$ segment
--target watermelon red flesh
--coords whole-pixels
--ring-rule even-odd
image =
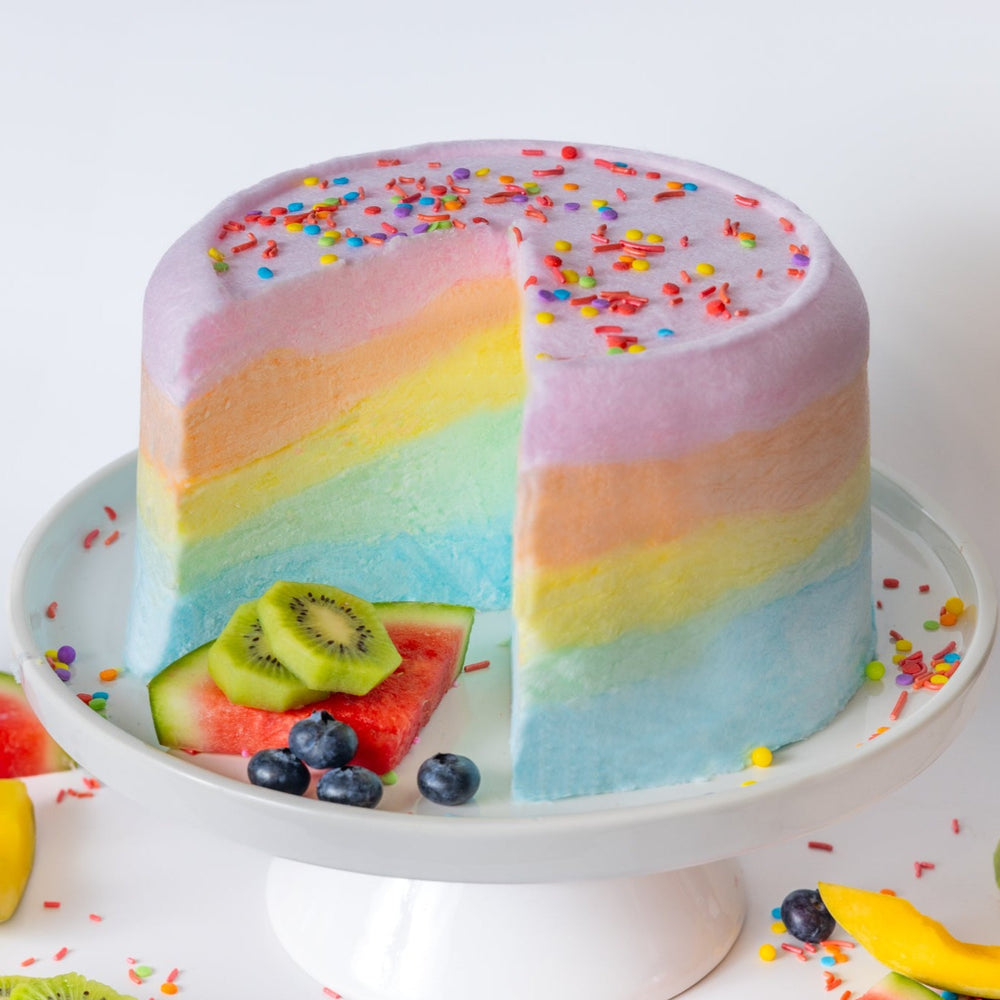
[[[158,739],[165,746],[194,751],[231,754],[253,753],[262,748],[285,746],[291,725],[320,709],[353,727],[359,738],[359,750],[353,762],[383,775],[397,766],[454,681],[463,664],[474,615],[473,609],[444,605],[401,603],[375,606],[403,660],[395,672],[365,696],[334,694],[321,701],[283,712],[273,712],[232,704],[216,686],[207,672],[207,644],[173,664],[149,683],[150,702]]]
[[[858,1000],[941,1000],[938,993],[907,977],[895,972],[890,972],[861,996]]]
[[[28,704],[20,686],[11,675],[0,673],[0,778],[23,777],[67,769],[73,766],[72,761],[45,730]]]

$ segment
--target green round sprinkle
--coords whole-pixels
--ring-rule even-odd
[[[90,708],[96,711],[101,711],[106,707],[107,701],[103,698],[98,698],[94,697],[88,703]]]
[[[621,354],[626,352],[620,347],[610,347],[607,351],[608,354]]]
[[[153,974],[153,968],[147,965],[138,965],[133,968],[137,975],[143,978],[147,978]]]
[[[329,236],[322,236],[318,238],[317,243],[320,246],[329,246],[335,244],[337,241],[335,237]]]
[[[588,275],[582,275],[579,279],[579,283],[582,287],[587,288],[594,287],[597,282],[595,277]]]
[[[881,680],[885,673],[885,666],[881,661],[873,660],[867,664],[865,671],[867,679],[872,680]]]
[[[224,261],[217,261],[213,262],[213,266],[214,270],[220,273],[226,273],[229,269],[229,264]]]
[[[930,619],[923,623],[923,628],[928,631],[937,631],[940,627],[940,622],[934,619]]]
[[[390,786],[397,783],[398,777],[394,770],[390,770],[381,776],[381,781],[383,785]]]

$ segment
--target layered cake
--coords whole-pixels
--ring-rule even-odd
[[[345,157],[271,178],[226,200],[170,247],[150,281],[145,301],[136,570],[125,663],[146,679],[219,632],[235,608],[280,579],[322,581],[375,601],[422,600],[513,610],[513,796],[546,799],[692,780],[741,768],[755,746],[778,747],[823,727],[851,698],[872,655],[866,307],[855,278],[820,228],[795,205],[754,184],[705,166],[648,153],[552,142],[468,141]]]

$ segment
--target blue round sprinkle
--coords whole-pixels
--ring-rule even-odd
[[[109,696],[107,692],[101,691],[96,691],[92,693],[92,698],[101,698],[107,700]]]
[[[347,245],[354,247],[358,247],[364,245],[364,240],[360,237],[354,236],[352,237],[348,237],[346,241]]]
[[[293,212],[297,212],[302,210],[305,205],[301,202],[292,202],[287,205],[288,211]]]
[[[683,189],[687,191],[696,191],[698,188],[697,184],[691,182],[687,182],[682,185]]]
[[[674,335],[674,330],[667,328],[660,328],[657,332],[659,337],[668,337]]]
[[[820,960],[820,963],[825,966],[832,966],[836,964],[836,959],[832,955],[823,956]]]
[[[418,204],[423,205],[434,205],[436,200],[433,196],[423,196],[418,200]]]
[[[264,279],[269,279],[273,277],[273,271],[269,268],[265,266],[260,266],[262,267],[258,267],[257,272],[258,277]]]
[[[553,293],[555,298],[559,300],[565,300],[571,298],[571,292],[564,288],[558,288]]]
[[[321,226],[314,224],[310,224],[303,227],[303,232],[310,235],[316,235],[320,234],[321,230]]]
[[[773,919],[781,919],[781,907],[776,907],[771,910],[771,915]]]
[[[343,196],[344,200],[349,202],[355,200],[359,197],[359,192],[355,191],[348,191]]]
[[[336,185],[345,185],[349,183],[349,178],[345,177],[338,177],[333,179],[333,183]]]

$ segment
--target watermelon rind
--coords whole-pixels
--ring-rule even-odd
[[[890,972],[865,992],[858,1000],[941,1000],[940,995],[922,984],[906,976],[896,972]]]
[[[23,777],[69,769],[74,766],[74,762],[46,731],[29,705],[20,684],[13,676],[0,671],[0,778]]]

